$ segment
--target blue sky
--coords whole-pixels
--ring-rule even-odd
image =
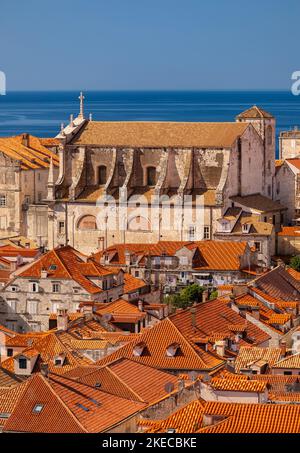
[[[289,89],[291,84],[291,72],[300,69],[299,42],[300,0],[208,0],[60,0],[18,0],[10,1],[0,0],[0,69],[6,73],[8,90],[77,89],[87,90],[158,89]]]

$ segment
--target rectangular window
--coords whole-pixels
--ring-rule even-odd
[[[65,223],[62,221],[60,221],[59,224],[59,229],[58,227],[59,233],[60,234],[64,234],[65,230]]]
[[[139,271],[135,271],[135,277],[139,277]]]
[[[276,222],[276,215],[273,215],[272,222],[274,226]]]
[[[52,283],[52,292],[55,293],[60,293],[60,284],[58,283]]]
[[[30,196],[29,195],[25,195],[24,202],[26,204],[30,204]]]
[[[39,286],[37,282],[30,282],[30,292],[35,292],[35,293],[39,292]]]
[[[38,194],[38,202],[41,202],[42,200],[42,194],[40,191]]]
[[[7,355],[8,357],[12,357],[13,355],[13,349],[12,348],[8,348],[7,351]]]
[[[61,302],[52,302],[52,313],[57,313],[57,311],[61,306]]]
[[[17,312],[17,300],[7,300],[7,302],[13,312]]]
[[[27,369],[27,359],[25,358],[20,358],[19,361],[19,369]]]
[[[0,216],[0,228],[1,230],[5,230],[7,227],[7,217],[5,216]]]
[[[194,226],[190,226],[189,229],[189,241],[194,241],[195,239],[195,228]]]
[[[210,227],[208,226],[204,226],[204,240],[206,240],[210,239]]]
[[[28,301],[27,304],[27,310],[29,314],[33,314],[33,315],[37,314],[38,304],[38,302],[36,301]]]
[[[254,242],[254,244],[256,251],[261,252],[261,242]]]
[[[6,195],[2,194],[0,194],[0,207],[5,207],[6,205]]]

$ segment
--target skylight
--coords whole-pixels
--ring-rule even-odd
[[[43,409],[44,405],[39,403],[35,405],[33,409],[33,413],[37,414],[41,413],[41,412]]]
[[[89,408],[88,408],[80,403],[76,403],[76,406],[82,409],[87,412],[89,411]]]

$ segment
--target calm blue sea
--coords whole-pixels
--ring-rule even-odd
[[[258,105],[275,115],[277,122],[277,137],[280,130],[289,129],[296,125],[300,126],[300,96],[294,96],[288,91],[164,91],[111,92],[89,91],[85,93],[85,112],[87,116],[91,112],[95,120],[143,120],[172,121],[232,121],[238,113],[254,104]],[[0,136],[13,135],[26,132],[39,136],[54,136],[59,132],[61,122],[67,123],[70,113],[77,114],[79,106],[78,92],[66,91],[56,92],[8,92],[6,96],[0,96]]]

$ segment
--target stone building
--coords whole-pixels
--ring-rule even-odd
[[[108,269],[88,259],[78,251],[68,246],[53,250],[43,255],[32,263],[21,268],[14,273],[14,277],[6,284],[1,293],[0,304],[0,323],[16,331],[31,331],[48,330],[50,314],[62,308],[75,313],[82,301],[110,302],[119,299],[124,293],[124,271]],[[131,276],[131,291],[134,285],[132,280],[136,280],[137,293],[141,287],[140,281]]]
[[[285,216],[285,224],[290,226],[293,225],[299,225],[300,221],[300,158],[289,158],[283,161],[277,161],[276,164],[275,187],[274,194],[274,198],[281,201],[282,204],[287,208]]]
[[[108,268],[113,267],[118,267],[138,278],[142,278],[154,288],[160,288],[167,292],[171,292],[180,289],[184,286],[193,283],[212,287],[237,282],[247,282],[247,270],[256,264],[256,253],[252,251],[246,242],[205,241],[193,242],[161,241],[153,244],[119,244],[113,245],[104,250],[92,255],[95,260]]]
[[[244,196],[258,193],[272,199],[272,179],[274,175],[275,137],[275,120],[271,115],[255,106],[239,115],[236,122],[216,123],[126,122],[101,122],[84,119],[83,96],[80,95],[80,114],[65,127],[57,137],[60,141],[59,153],[60,159],[59,177],[55,184],[51,183],[48,187],[49,220],[48,229],[48,248],[62,244],[68,244],[86,253],[90,253],[115,243],[146,243],[171,240],[189,241],[193,240],[212,239],[217,221],[232,203],[230,197],[235,196]],[[151,211],[148,205],[152,202]]]
[[[47,230],[48,216],[47,205],[44,201],[47,196],[47,187],[49,175],[49,168],[53,180],[56,179],[58,172],[58,157],[55,153],[57,144],[57,139],[41,139],[27,134],[23,134],[19,136],[0,138],[0,239],[9,237],[20,236],[24,236],[29,237],[37,241],[37,246],[46,245],[47,239]]]
[[[300,156],[300,130],[295,126],[294,130],[284,131],[280,132],[279,141],[279,158],[284,160],[285,159],[292,159]]]

